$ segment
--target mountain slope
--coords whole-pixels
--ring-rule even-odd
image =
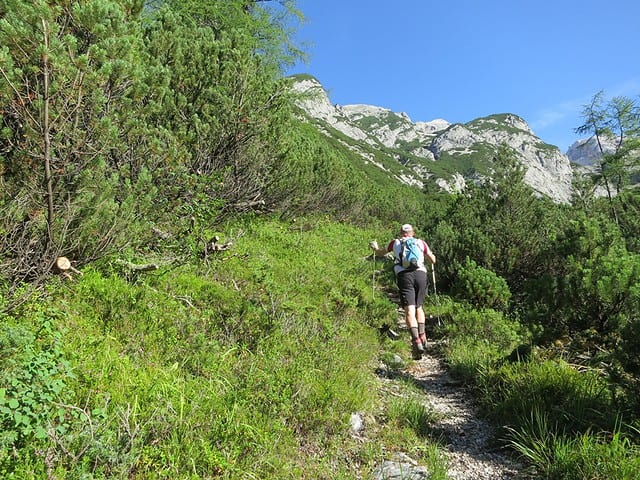
[[[597,162],[602,157],[602,153],[615,153],[617,140],[606,136],[602,136],[599,143],[597,137],[593,136],[587,139],[578,140],[571,145],[567,151],[567,155],[570,161],[582,166],[591,166]]]
[[[501,143],[509,145],[525,168],[525,182],[542,195],[548,196],[557,202],[569,202],[573,172],[569,160],[557,147],[545,143],[535,135],[524,120],[514,114],[499,114],[477,119],[465,124],[451,124],[440,118],[429,122],[414,122],[404,113],[398,113],[378,106],[362,105],[333,105],[321,84],[311,76],[296,76],[294,80],[294,90],[300,94],[298,105],[304,113],[321,131],[361,157],[365,166],[373,165],[388,173],[390,177],[409,185],[420,187],[430,180],[449,192],[459,190],[468,182],[493,175],[492,159]]]

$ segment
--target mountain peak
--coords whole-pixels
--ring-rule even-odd
[[[477,125],[490,124],[497,125],[503,127],[510,127],[517,130],[521,130],[531,135],[535,135],[525,120],[515,114],[509,113],[504,113],[500,114],[494,114],[476,119],[468,123]]]
[[[512,113],[495,114],[473,120],[465,124],[453,124],[443,119],[413,122],[405,112],[395,112],[383,107],[363,104],[343,105],[332,105],[321,84],[310,76],[294,80],[294,89],[302,95],[298,104],[310,118],[320,123],[320,130],[362,157],[364,164],[373,164],[400,182],[420,187],[430,178],[446,190],[453,191],[463,188],[466,182],[493,175],[494,170],[492,162],[499,145],[508,145],[525,168],[525,182],[538,192],[560,202],[569,202],[573,173],[568,158],[556,147],[545,143],[535,135],[525,120]],[[332,132],[336,130],[351,140],[334,136]]]

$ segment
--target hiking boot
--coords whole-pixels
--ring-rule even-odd
[[[419,340],[416,341],[412,341],[412,358],[415,360],[419,360],[421,359],[424,352],[424,348],[422,342]]]

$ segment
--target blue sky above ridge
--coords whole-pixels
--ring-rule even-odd
[[[640,94],[640,64],[637,60],[640,47],[640,3],[635,0],[611,0],[604,2],[589,0],[540,0],[533,2],[506,0],[450,0],[446,2],[426,0],[405,0],[398,2],[375,0],[297,0],[296,4],[306,17],[306,22],[298,28],[297,40],[309,54],[309,62],[292,67],[288,73],[307,73],[316,77],[328,92],[333,104],[369,104],[407,113],[414,122],[442,118],[453,123],[464,123],[487,115],[510,112],[521,116],[541,139],[565,151],[578,137],[573,130],[582,123],[581,110],[602,89],[607,98],[620,95],[635,98]]]

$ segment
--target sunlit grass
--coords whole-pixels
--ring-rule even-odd
[[[640,477],[640,449],[618,430],[610,434],[596,434],[589,432],[575,436],[559,432],[556,426],[550,424],[546,414],[536,410],[518,429],[509,429],[508,444],[528,462],[541,478],[564,480],[580,480],[584,479],[605,480],[613,479],[622,480],[632,480]]]

